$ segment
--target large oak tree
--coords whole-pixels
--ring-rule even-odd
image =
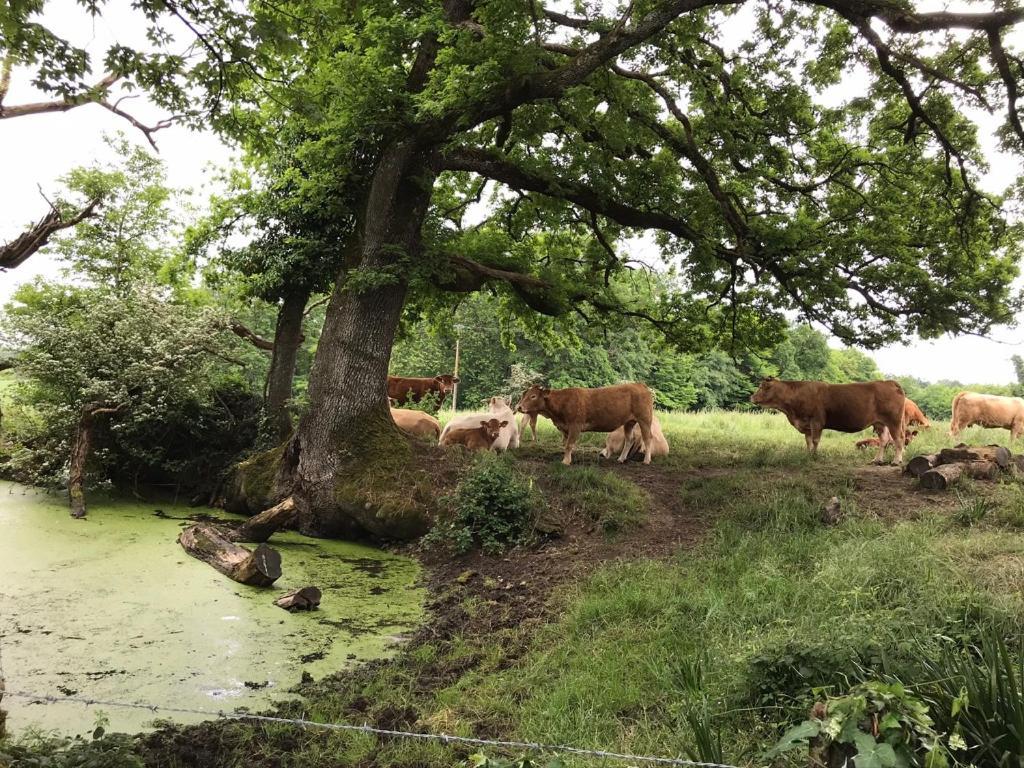
[[[412,4],[378,0],[312,2],[253,5],[252,23],[227,18],[209,45],[251,34],[262,59],[216,123],[258,152],[285,135],[318,195],[341,201],[351,224],[338,246],[340,265],[309,385],[310,411],[285,450],[280,481],[294,492],[307,529],[327,533],[368,528],[363,501],[338,492],[346,476],[382,460],[402,443],[389,419],[384,385],[393,339],[405,308],[489,285],[527,308],[545,313],[617,311],[650,319],[682,345],[700,348],[725,337],[746,342],[777,335],[787,310],[823,324],[841,339],[870,346],[916,334],[980,333],[1013,317],[1018,232],[1008,213],[1016,201],[988,193],[979,185],[985,164],[972,114],[1001,112],[1003,146],[1019,154],[1024,138],[1018,107],[1021,61],[1005,40],[1024,12],[1011,3],[980,5],[968,12],[918,12],[912,5],[888,0],[639,0],[626,4],[579,2],[570,12],[539,0],[450,0]],[[653,230],[664,260],[677,270],[676,290],[642,306],[616,292],[614,274],[624,268],[623,236]],[[483,221],[472,224],[466,214],[485,196],[491,202]]]

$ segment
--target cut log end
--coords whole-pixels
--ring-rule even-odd
[[[939,463],[937,454],[915,456],[906,464],[905,472],[916,478],[920,478],[921,476]]]

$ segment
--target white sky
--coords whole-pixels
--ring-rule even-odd
[[[102,140],[104,132],[123,130],[130,140],[146,145],[143,136],[124,121],[100,107],[91,104],[63,113],[0,120],[0,240],[12,239],[48,210],[36,186],[51,194],[58,188],[57,179],[71,168],[105,158],[106,148]],[[945,338],[928,342],[910,338],[905,345],[891,346],[872,352],[882,371],[892,375],[913,375],[927,380],[956,379],[966,383],[1008,383],[1015,380],[1010,355],[1024,353],[1024,329],[1002,328],[987,339],[972,337]],[[211,133],[194,133],[178,126],[154,134],[172,186],[190,188],[199,193],[195,202],[200,203],[210,182],[210,166],[230,166],[232,152]],[[101,59],[104,51],[116,38],[136,45],[141,29],[128,9],[107,5],[104,16],[94,23],[81,24],[82,15],[73,0],[61,0],[51,4],[47,19],[78,44],[87,46],[95,59]],[[5,303],[17,286],[40,275],[55,277],[60,269],[51,257],[38,253],[17,269],[0,275],[0,304]],[[995,153],[993,140],[986,137],[993,168],[984,186],[998,192],[1020,172],[1021,159]],[[45,98],[31,88],[25,72],[16,72],[5,104],[11,105]],[[126,102],[124,106],[143,122],[154,122],[163,116],[142,98]]]

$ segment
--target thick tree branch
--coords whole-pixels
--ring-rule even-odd
[[[64,218],[59,210],[54,208],[30,229],[11,242],[0,246],[0,269],[14,269],[47,244],[50,238],[56,232],[74,226],[94,214],[101,200],[97,197],[68,218]]]
[[[1019,95],[1018,83],[1011,70],[1007,55],[1002,43],[1000,31],[995,28],[989,28],[987,33],[990,49],[991,57],[997,68],[1007,90],[1007,112],[1010,123],[1019,140],[1024,143],[1024,132],[1017,106]]]
[[[257,348],[266,351],[273,351],[274,347],[274,342],[258,335],[242,323],[235,321],[231,321],[228,325],[229,329],[238,336],[248,341]]]
[[[85,93],[77,97],[9,106],[2,106],[2,97],[6,95],[6,87],[0,89],[0,119],[8,119],[32,115],[67,111],[86,104],[97,103],[104,100],[110,87],[119,79],[118,75],[108,74]],[[10,70],[6,69],[6,81],[0,76],[0,82],[5,86],[9,85]]]
[[[696,244],[703,240],[701,234],[679,218],[657,211],[647,211],[604,196],[588,186],[577,181],[561,178],[548,178],[522,168],[501,156],[489,151],[467,147],[449,150],[440,159],[442,167],[447,170],[470,172],[495,180],[515,189],[537,193],[574,203],[584,209],[606,217],[624,226],[639,229],[661,229]]]

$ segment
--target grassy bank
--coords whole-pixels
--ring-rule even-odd
[[[1024,620],[1024,538],[1024,495],[1017,480],[966,485],[956,493],[925,494],[893,467],[870,467],[871,454],[854,449],[855,436],[827,433],[816,461],[805,455],[802,437],[777,414],[709,413],[662,416],[673,454],[650,465],[615,466],[596,457],[601,436],[587,436],[575,467],[560,467],[557,434],[543,418],[538,444],[528,442],[510,461],[573,520],[561,538],[491,557],[427,558],[435,618],[396,660],[303,685],[304,700],[282,708],[284,714],[331,722],[370,722],[386,727],[560,743],[647,754],[708,756],[707,743],[721,742],[721,758],[738,765],[765,765],[764,751],[824,693],[842,693],[857,681],[892,674],[912,686],[923,679],[922,664],[949,647],[970,645],[987,626],[1014,636]],[[160,731],[135,746],[150,766],[449,766],[467,758],[467,751],[435,744],[233,723]],[[911,446],[911,454],[953,444],[938,423]],[[1007,442],[1007,432],[972,429],[963,438],[970,443]],[[839,499],[842,519],[835,525],[822,524],[821,508],[833,495]],[[565,758],[568,765],[601,765],[581,758]],[[614,525],[602,524],[615,504]]]

